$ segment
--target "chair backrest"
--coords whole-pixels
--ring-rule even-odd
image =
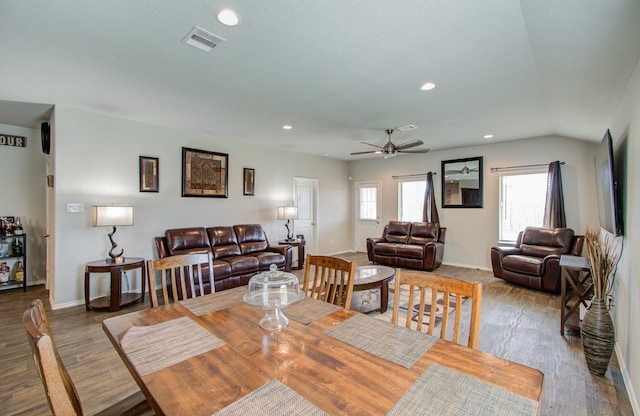
[[[210,277],[210,288],[212,294],[215,290],[213,279],[213,258],[211,253],[200,253],[196,254],[186,254],[168,257],[156,260],[148,260],[146,269],[150,294],[150,301],[151,307],[155,307],[159,306],[156,291],[156,272],[159,272],[164,304],[168,304],[170,301],[169,290],[171,291],[171,297],[174,302],[188,298],[205,295],[202,273],[207,270]],[[170,284],[170,290],[167,284]]]
[[[345,260],[328,256],[318,256],[310,254],[306,256],[303,289],[304,293],[309,297],[327,302],[339,306],[347,308],[350,306],[353,292],[353,288],[355,276],[355,263]]]
[[[23,323],[26,330],[36,367],[43,385],[51,411],[55,415],[83,415],[82,409],[78,394],[58,352],[54,342],[41,300],[37,299],[31,303],[31,307],[23,313]]]
[[[394,324],[398,324],[401,290],[408,291],[407,312],[405,327],[423,331],[423,318],[427,301],[428,289],[430,289],[431,305],[437,305],[439,296],[443,301],[443,307],[440,330],[440,338],[445,339],[447,333],[448,317],[451,306],[455,308],[454,326],[452,333],[452,342],[458,343],[462,310],[463,297],[470,298],[471,304],[471,311],[468,341],[467,345],[472,348],[477,349],[479,337],[481,307],[482,301],[482,284],[477,282],[471,283],[455,278],[413,270],[403,269],[396,269],[395,279],[394,300],[392,318]],[[436,306],[431,307],[428,327],[426,332],[431,335],[436,324]],[[417,312],[418,319],[416,324],[411,322]],[[418,306],[418,311],[414,310]]]

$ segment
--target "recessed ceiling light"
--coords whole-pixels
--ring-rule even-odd
[[[490,139],[494,137],[494,135],[492,134],[485,134],[483,137],[486,139]]]
[[[428,82],[424,84],[420,87],[420,90],[424,91],[428,91],[433,89],[437,86],[432,82]]]
[[[292,126],[290,125],[284,125],[281,127],[285,130],[291,130],[292,128]]]
[[[218,21],[223,24],[229,26],[235,26],[239,24],[239,17],[233,10],[229,9],[223,9],[218,12],[217,17]]]

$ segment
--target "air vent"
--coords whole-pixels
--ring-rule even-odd
[[[214,34],[200,27],[197,26],[192,29],[182,41],[183,44],[189,45],[206,52],[210,51],[220,43],[226,41],[225,39]]]
[[[418,129],[418,127],[414,125],[405,125],[407,126],[398,127],[397,130],[404,132],[404,131],[408,131]]]

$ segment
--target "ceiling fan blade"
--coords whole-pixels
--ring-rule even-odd
[[[447,174],[459,174],[461,173],[460,170],[448,170],[444,172]]]
[[[423,144],[423,141],[419,139],[417,139],[410,141],[396,146],[397,151],[398,150],[401,150],[410,148],[418,146]]]
[[[375,148],[383,149],[383,147],[378,145],[373,144],[365,142],[361,142],[361,143],[366,144],[370,146],[377,147]]]
[[[349,154],[351,155],[370,154],[373,153],[381,153],[381,151],[373,150],[375,151],[369,151],[355,152]]]
[[[404,150],[399,149],[396,151],[403,153],[408,153],[421,154],[426,153],[430,151],[430,149],[422,149]]]

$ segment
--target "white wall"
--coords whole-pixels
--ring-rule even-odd
[[[353,249],[353,240],[349,217],[351,196],[348,180],[348,164],[342,161],[246,145],[239,141],[221,139],[193,132],[178,131],[71,108],[57,106],[54,113],[55,203],[55,280],[51,302],[57,308],[82,303],[84,266],[87,262],[105,258],[110,248],[106,228],[91,228],[91,206],[98,204],[130,204],[134,206],[134,227],[118,227],[115,240],[125,251],[125,256],[152,258],[157,255],[151,238],[162,234],[166,228],[261,223],[270,241],[274,243],[286,235],[285,222],[276,220],[276,206],[293,203],[293,176],[319,178],[318,255]],[[229,198],[181,198],[181,155],[183,146],[229,154]],[[138,159],[140,155],[159,157],[160,193],[139,193]],[[242,176],[244,167],[254,168],[256,177],[255,196],[242,196]],[[66,213],[67,203],[84,203],[84,213]],[[92,296],[105,291],[106,276],[103,283],[97,278]]]
[[[402,155],[386,160],[379,158],[352,162],[350,171],[354,183],[362,181],[382,181],[382,223],[397,219],[398,205],[397,180],[392,179],[392,175],[416,174],[430,171],[435,172],[434,183],[440,223],[447,228],[444,263],[485,269],[491,269],[490,248],[498,243],[498,174],[490,171],[491,167],[506,167],[510,166],[549,163],[558,159],[567,163],[561,167],[568,227],[572,228],[578,233],[583,233],[587,225],[596,226],[598,222],[595,188],[595,176],[593,164],[594,144],[561,137],[543,137],[509,142],[491,143],[479,146],[429,152],[423,155]],[[441,195],[441,161],[478,156],[483,156],[484,192],[484,208],[442,208]]]
[[[640,216],[640,166],[636,163],[640,158],[640,64],[638,65],[627,89],[626,95],[616,112],[617,117],[612,124],[611,131],[617,156],[624,155],[626,147],[626,160],[619,158],[615,163],[623,163],[627,170],[623,180],[624,198],[624,251],[618,269],[614,291],[614,303],[613,314],[616,327],[616,335],[617,339],[616,350],[628,388],[630,398],[635,414],[640,414],[638,399],[640,392],[640,334],[638,319],[640,315],[640,258],[638,254],[640,247],[640,225],[637,220]]]
[[[20,216],[28,238],[27,253],[27,266],[26,275],[28,284],[43,283],[45,278],[45,243],[44,239],[45,231],[45,201],[44,197],[46,184],[45,165],[45,157],[41,150],[39,130],[0,124],[0,133],[27,137],[27,147],[23,148],[7,146],[0,146],[0,216]]]

